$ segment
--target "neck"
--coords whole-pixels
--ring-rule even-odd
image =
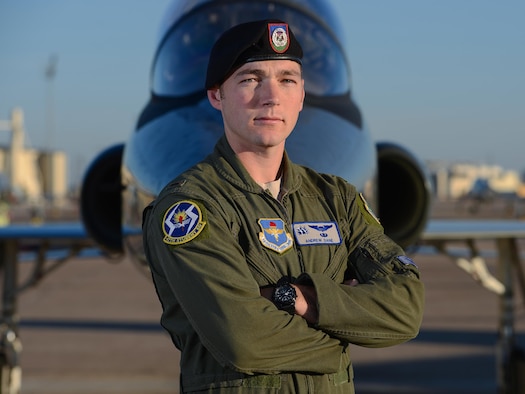
[[[253,152],[242,152],[237,154],[240,160],[252,178],[260,185],[275,181],[281,176],[280,172],[284,151],[283,149],[276,149],[272,152],[265,152],[264,154]]]
[[[257,183],[261,185],[266,183],[275,181],[279,177],[279,173],[285,150],[285,139],[276,145],[267,145],[252,143],[247,143],[240,139],[231,137],[226,129],[225,132],[226,138],[230,146],[252,178]]]

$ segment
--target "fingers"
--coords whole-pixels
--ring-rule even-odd
[[[344,281],[343,284],[350,286],[356,286],[360,283],[359,282],[358,280],[354,278],[355,279],[349,279]]]

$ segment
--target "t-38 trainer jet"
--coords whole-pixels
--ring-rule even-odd
[[[222,32],[234,25],[252,20],[274,18],[288,21],[304,50],[303,66],[306,92],[305,102],[295,131],[287,141],[287,151],[293,161],[313,168],[317,171],[339,175],[357,186],[371,203],[388,235],[405,248],[422,241],[431,243],[447,254],[447,241],[464,240],[470,245],[478,238],[499,239],[501,259],[507,269],[520,267],[515,239],[525,236],[525,224],[497,222],[489,226],[478,222],[477,226],[468,228],[459,223],[448,228],[446,222],[428,223],[432,192],[431,181],[424,167],[414,154],[396,143],[374,141],[353,94],[349,65],[340,17],[327,0],[175,0],[166,13],[161,36],[152,64],[150,97],[138,119],[136,127],[125,143],[109,147],[98,155],[90,165],[83,182],[81,200],[82,225],[52,233],[44,225],[37,231],[15,234],[9,227],[0,230],[3,248],[4,290],[0,356],[3,371],[2,384],[16,390],[19,379],[16,308],[16,245],[22,238],[51,243],[55,239],[76,241],[88,238],[108,254],[126,253],[144,263],[141,232],[142,210],[171,179],[209,154],[223,131],[221,114],[209,105],[204,86],[208,56],[214,42]],[[476,249],[472,247],[472,258],[454,257],[461,266],[488,288],[506,297],[512,297],[511,281],[507,280],[502,283],[490,274]],[[512,340],[512,311],[508,307],[502,311],[506,318],[500,342],[503,356],[499,364],[503,373],[502,386],[506,386],[510,380],[508,369]]]

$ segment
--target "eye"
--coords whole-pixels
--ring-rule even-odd
[[[247,77],[249,78],[245,78],[241,80],[240,81],[241,84],[245,84],[254,82],[256,83],[258,82],[258,78],[256,77]]]
[[[282,81],[282,83],[288,85],[288,84],[293,85],[297,85],[299,82],[300,81],[296,78],[283,78]]]

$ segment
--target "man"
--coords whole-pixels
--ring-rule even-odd
[[[143,228],[145,249],[158,295],[163,307],[162,324],[181,353],[181,392],[262,393],[354,393],[353,376],[348,347],[349,343],[372,347],[388,346],[404,342],[416,336],[422,319],[424,292],[417,268],[398,246],[383,234],[383,229],[355,188],[338,177],[320,174],[290,162],[285,152],[285,142],[295,125],[302,107],[305,94],[301,65],[302,50],[286,22],[265,20],[239,25],[225,32],[214,45],[210,55],[206,81],[207,94],[211,105],[223,114],[224,134],[209,157],[174,180],[145,211]]]

